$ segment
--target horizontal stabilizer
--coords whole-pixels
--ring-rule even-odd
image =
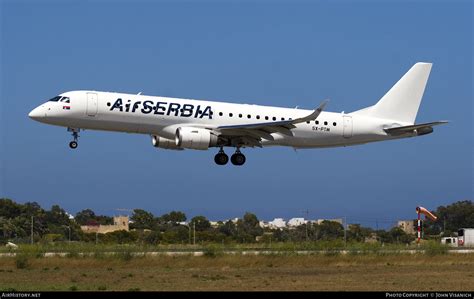
[[[436,122],[432,122],[428,123],[418,124],[406,126],[392,128],[388,128],[384,129],[385,132],[390,135],[395,136],[406,134],[415,133],[418,135],[425,135],[433,132],[433,128],[432,127],[436,125],[440,125],[448,123],[448,121],[438,121]]]

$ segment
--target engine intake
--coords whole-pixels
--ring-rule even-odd
[[[175,144],[177,147],[184,148],[201,150],[205,150],[210,147],[217,146],[218,137],[209,130],[200,128],[186,127],[181,127],[176,130]]]
[[[178,147],[173,140],[165,138],[158,136],[152,135],[152,143],[154,147],[159,148],[175,150],[183,150],[183,148]]]

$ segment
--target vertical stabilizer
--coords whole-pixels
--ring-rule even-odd
[[[380,118],[384,118],[414,124],[428,78],[433,64],[420,62],[414,65],[381,99],[373,106],[355,112]]]

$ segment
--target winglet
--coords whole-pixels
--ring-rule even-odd
[[[292,124],[295,124],[303,122],[316,120],[317,118],[324,109],[327,104],[329,101],[329,99],[326,99],[320,104],[318,108],[315,109],[312,113],[305,117],[296,119],[292,121]]]

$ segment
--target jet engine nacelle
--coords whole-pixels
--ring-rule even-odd
[[[188,127],[181,127],[176,130],[175,145],[178,147],[192,149],[201,150],[205,150],[209,148],[217,145],[218,138],[207,129]]]
[[[177,147],[174,140],[169,139],[158,136],[152,135],[152,143],[154,147],[166,149],[179,150],[183,150],[183,148]]]

